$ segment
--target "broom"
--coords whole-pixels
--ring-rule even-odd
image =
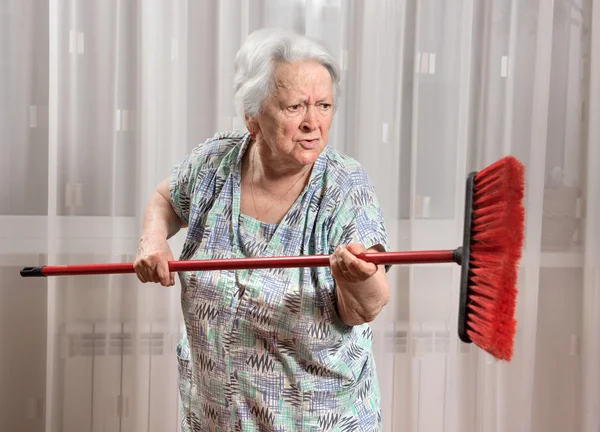
[[[473,343],[499,360],[511,361],[516,325],[514,317],[517,292],[516,288],[518,263],[521,257],[524,233],[524,166],[512,156],[506,156],[482,170],[468,175],[466,186],[463,245],[453,250],[439,250],[363,253],[358,258],[379,265],[439,263],[456,263],[461,265],[458,332],[459,338],[465,343]],[[292,256],[176,261],[169,261],[170,272],[302,267],[329,267],[329,255],[308,255],[304,256]],[[20,273],[22,277],[103,274],[134,273],[133,263],[98,264],[31,267],[23,268]]]

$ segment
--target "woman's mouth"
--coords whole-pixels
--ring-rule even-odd
[[[320,139],[316,138],[314,139],[302,140],[298,141],[299,143],[304,149],[311,150],[317,147],[319,140]]]

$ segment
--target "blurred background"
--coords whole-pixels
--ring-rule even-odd
[[[600,432],[600,45],[600,0],[0,0],[0,432],[100,432],[177,431],[179,420],[175,347],[183,331],[178,289],[138,283],[133,275],[21,279],[18,271],[24,266],[134,260],[143,208],[154,187],[192,148],[219,131],[245,128],[234,109],[232,84],[234,55],[248,33],[261,27],[284,27],[321,39],[332,51],[342,67],[342,93],[329,144],[358,159],[366,168],[376,187],[389,230],[391,249],[451,249],[461,244],[465,175],[511,153],[526,164],[526,243],[519,276],[518,325],[514,359],[509,363],[497,362],[476,347],[460,343],[457,334],[459,266],[453,265],[394,267],[390,272],[392,300],[373,324],[375,353],[383,400],[385,431],[422,432]],[[171,241],[177,256],[184,236],[182,232]]]

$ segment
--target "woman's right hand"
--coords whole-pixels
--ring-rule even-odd
[[[161,235],[149,233],[145,234],[141,237],[134,266],[135,271],[139,280],[143,283],[150,282],[160,283],[164,286],[172,286],[175,284],[174,273],[169,271],[168,261],[173,261],[173,255],[170,247],[166,239]]]

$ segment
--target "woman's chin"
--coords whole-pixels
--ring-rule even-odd
[[[301,152],[296,153],[296,157],[295,158],[300,164],[304,165],[308,165],[312,164],[316,161],[323,149],[321,146],[320,146],[309,149],[302,148]]]

